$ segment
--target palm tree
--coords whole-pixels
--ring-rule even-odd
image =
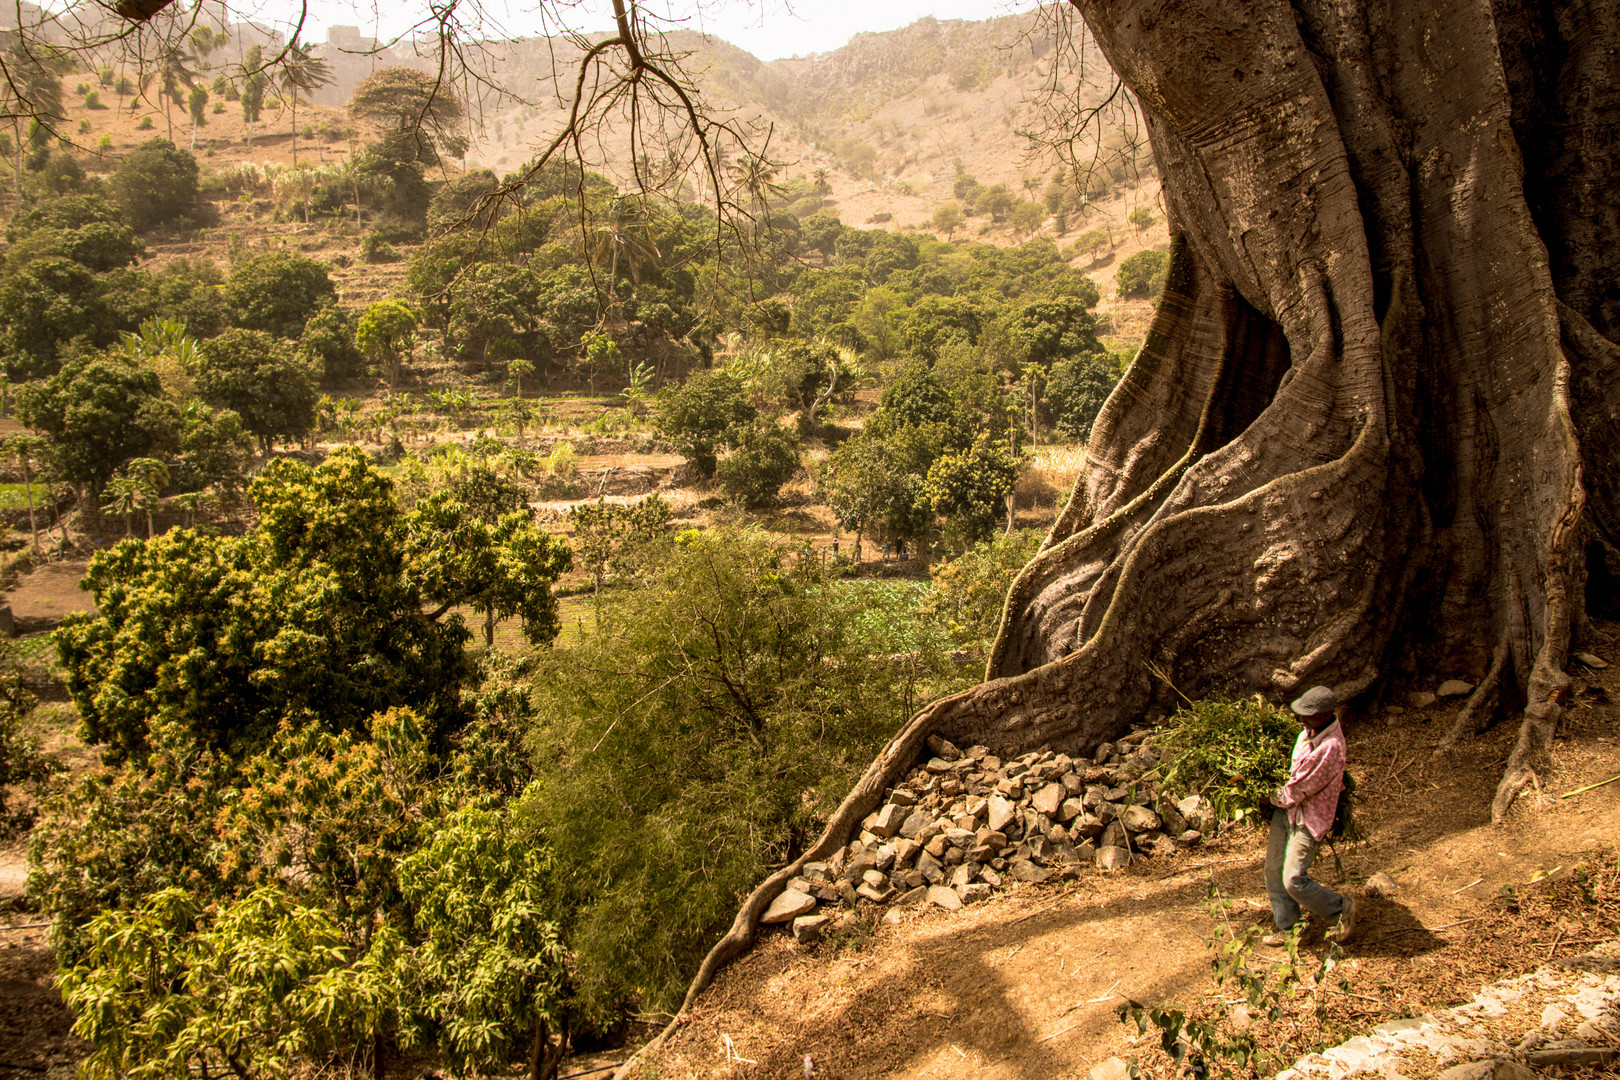
[[[815,182],[815,191],[819,195],[824,197],[831,192],[830,179],[830,170],[825,167],[818,167],[813,171],[812,176]]]
[[[641,201],[627,196],[619,196],[610,200],[605,211],[582,239],[581,245],[592,264],[607,271],[610,306],[616,313],[619,306],[617,277],[621,262],[632,284],[639,284],[644,267],[656,267],[661,255],[650,233],[652,224]]]
[[[164,106],[168,140],[173,143],[172,119],[171,106],[176,103],[184,103],[184,96],[198,79],[193,65],[197,62],[187,49],[184,43],[175,43],[167,46],[158,54],[156,70],[148,75],[145,82],[156,79]]]
[[[19,40],[6,49],[4,58],[5,78],[0,80],[0,115],[10,115],[15,129],[16,181],[19,199],[22,191],[24,137],[24,127],[30,119],[50,125],[60,122],[66,115],[62,100],[60,76],[73,70],[73,65],[51,46],[25,45]]]
[[[753,154],[746,154],[737,162],[727,167],[727,171],[736,189],[746,191],[754,202],[763,208],[768,206],[770,199],[784,197],[784,190],[774,182],[777,171],[776,165],[764,158]]]
[[[289,103],[292,120],[292,167],[297,169],[297,134],[296,107],[300,96],[307,96],[334,79],[330,63],[313,53],[313,47],[299,42],[296,36],[288,46],[276,78],[280,93]]]

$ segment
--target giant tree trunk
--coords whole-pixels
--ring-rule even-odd
[[[1260,692],[1277,701],[1319,682],[1352,699],[1405,672],[1480,680],[1468,716],[1523,706],[1523,730],[1492,808],[1501,819],[1559,719],[1570,638],[1583,628],[1588,575],[1607,589],[1620,573],[1615,450],[1620,441],[1620,214],[1611,187],[1620,146],[1620,86],[1612,62],[1620,37],[1620,0],[1595,0],[1578,8],[1481,0],[1074,0],[1108,59],[1142,107],[1161,172],[1174,239],[1168,284],[1145,345],[1094,425],[1086,470],[1042,550],[1013,585],[985,684],[924,708],[885,749],[812,848],[755,890],[699,972],[687,1002],[752,939],[755,920],[804,861],[826,858],[916,760],[930,731],[1009,755],[1044,744],[1082,752],[1171,706],[1150,662],[1192,697]]]

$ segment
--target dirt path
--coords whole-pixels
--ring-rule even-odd
[[[1238,902],[1234,920],[1244,926],[1270,921],[1261,880],[1263,839],[1247,829],[1196,852],[1141,862],[1116,877],[1089,871],[1077,884],[1020,888],[954,914],[914,908],[898,926],[869,928],[860,939],[804,949],[778,930],[720,979],[656,1059],[659,1076],[804,1076],[807,1054],[815,1077],[935,1077],[1032,1080],[1079,1075],[1109,1055],[1134,1053],[1114,1011],[1126,996],[1145,1002],[1193,1003],[1210,992],[1208,938],[1217,926],[1205,907],[1210,880]],[[1407,710],[1360,724],[1350,732],[1352,764],[1364,798],[1358,811],[1366,841],[1341,853],[1342,872],[1325,852],[1317,869],[1322,880],[1356,890],[1374,872],[1391,873],[1401,885],[1393,898],[1366,901],[1360,939],[1347,952],[1345,975],[1386,1006],[1367,1027],[1394,1011],[1410,1015],[1463,1000],[1485,982],[1511,973],[1515,960],[1457,923],[1484,912],[1505,884],[1523,888],[1539,871],[1567,872],[1582,859],[1620,846],[1620,783],[1556,801],[1526,796],[1503,827],[1489,825],[1489,801],[1515,732],[1505,724],[1438,762],[1431,751],[1449,725],[1449,711]],[[1595,677],[1571,710],[1542,791],[1563,793],[1619,774],[1617,711]]]
[[[19,633],[29,633],[52,629],[69,613],[94,611],[95,605],[90,593],[78,589],[88,565],[88,560],[70,560],[45,564],[21,579],[9,593],[5,594],[3,602],[9,605]]]

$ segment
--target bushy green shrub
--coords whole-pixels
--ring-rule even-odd
[[[734,448],[717,464],[716,477],[722,492],[729,498],[748,508],[755,508],[775,498],[782,487],[800,468],[797,441],[790,433],[774,422],[766,421],[754,423],[732,433],[728,440]]]
[[[1046,390],[1046,401],[1057,428],[1070,437],[1083,440],[1089,438],[1095,420],[1118,379],[1105,357],[1088,355],[1062,360],[1053,365]]]
[[[128,223],[140,233],[184,220],[197,212],[199,198],[198,167],[194,156],[163,139],[152,139],[122,158],[114,170],[110,183],[113,199],[121,208]],[[151,126],[143,120],[142,129]]]

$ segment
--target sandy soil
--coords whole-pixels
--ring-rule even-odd
[[[806,1055],[816,1077],[976,1077],[991,1080],[1079,1075],[1106,1056],[1135,1053],[1115,1011],[1123,1001],[1196,1003],[1211,989],[1205,940],[1217,929],[1205,906],[1210,882],[1235,900],[1242,925],[1270,921],[1261,880],[1263,839],[1243,829],[1195,853],[1141,862],[1116,877],[1089,871],[1077,884],[1024,887],[956,914],[915,908],[898,927],[877,927],[870,912],[863,933],[807,950],[776,930],[720,979],[656,1059],[659,1076],[804,1076]],[[1431,756],[1452,710],[1386,712],[1350,729],[1352,768],[1361,786],[1363,843],[1320,859],[1318,877],[1353,892],[1375,871],[1391,873],[1401,885],[1394,898],[1367,901],[1359,938],[1349,949],[1345,968],[1357,993],[1384,1006],[1370,1011],[1365,1025],[1457,1001],[1518,965],[1524,950],[1498,956],[1463,920],[1478,919],[1506,884],[1522,888],[1540,871],[1566,874],[1577,862],[1620,845],[1620,783],[1568,798],[1549,798],[1616,775],[1617,713],[1601,684],[1620,686],[1612,674],[1592,681],[1572,711],[1538,797],[1527,793],[1502,827],[1489,825],[1489,801],[1515,732],[1503,724],[1442,761]],[[1560,955],[1590,947],[1570,932]]]
[[[68,613],[93,611],[95,606],[91,595],[77,587],[88,565],[88,560],[70,560],[45,564],[21,579],[4,598],[19,625],[31,630],[53,628]]]

